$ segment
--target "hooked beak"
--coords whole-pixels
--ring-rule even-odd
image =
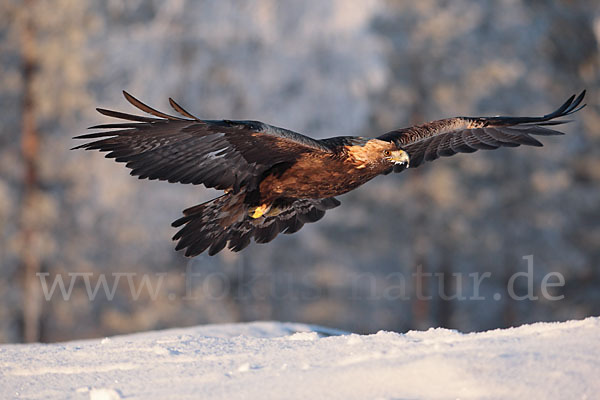
[[[410,158],[408,154],[403,150],[396,150],[391,153],[390,159],[394,162],[395,166],[399,166],[408,167],[410,162]]]

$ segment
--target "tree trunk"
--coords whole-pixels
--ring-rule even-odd
[[[34,6],[34,0],[26,0],[25,14],[21,16],[21,45],[23,89],[22,108],[22,127],[21,150],[24,164],[23,193],[21,208],[21,255],[23,295],[22,305],[23,317],[23,341],[28,342],[34,342],[40,340],[40,329],[39,325],[41,310],[41,301],[38,282],[36,273],[40,271],[40,259],[35,249],[36,233],[35,219],[31,217],[34,212],[36,197],[39,187],[37,171],[37,163],[39,152],[39,137],[36,127],[36,117],[34,87],[33,83],[37,67],[36,34],[34,16],[30,9]]]

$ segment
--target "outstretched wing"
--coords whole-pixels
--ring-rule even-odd
[[[97,150],[108,153],[105,157],[124,163],[132,170],[131,174],[140,178],[156,179],[182,183],[203,184],[207,187],[238,192],[241,187],[256,185],[261,174],[278,163],[295,161],[300,154],[308,152],[331,152],[324,143],[294,132],[265,124],[257,121],[201,120],[186,111],[173,100],[169,99],[171,105],[182,117],[165,114],[142,103],[124,91],[125,98],[134,106],[154,117],[140,116],[97,108],[101,114],[126,121],[120,123],[99,125],[90,128],[104,131],[75,137],[75,139],[100,139],[75,147],[75,149]]]
[[[570,121],[558,121],[554,119],[572,114],[582,109],[585,105],[580,105],[585,95],[585,90],[576,97],[572,96],[560,107],[555,111],[541,117],[509,117],[505,116],[489,117],[459,117],[440,120],[421,125],[393,131],[377,138],[382,140],[393,141],[410,155],[410,168],[418,167],[423,161],[432,161],[443,156],[449,156],[459,153],[470,153],[481,149],[486,150],[502,147],[516,147],[520,145],[543,146],[540,142],[530,135],[546,136],[551,135],[559,135],[563,133],[547,127],[563,124]]]

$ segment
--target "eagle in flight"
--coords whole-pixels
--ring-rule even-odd
[[[236,120],[202,120],[189,113],[173,100],[169,98],[170,105],[181,116],[174,116],[155,110],[123,91],[124,96],[132,105],[151,116],[140,116],[99,108],[97,112],[122,121],[90,127],[102,131],[75,137],[78,139],[96,139],[74,148],[107,152],[106,157],[125,164],[136,177],[199,185],[224,191],[221,196],[183,211],[184,216],[171,224],[180,229],[173,238],[177,243],[176,250],[185,249],[185,256],[193,257],[207,250],[209,255],[214,255],[226,247],[237,252],[248,246],[252,239],[258,243],[268,243],[280,233],[291,234],[297,232],[306,223],[319,221],[327,210],[341,205],[335,197],[350,191],[379,175],[415,167],[443,156],[522,145],[543,146],[532,135],[544,136],[563,134],[551,128],[569,121],[555,119],[575,113],[584,107],[581,103],[586,91],[577,96],[573,95],[555,111],[540,117],[455,117],[392,131],[375,138],[343,136],[317,140],[295,132],[256,121]]]

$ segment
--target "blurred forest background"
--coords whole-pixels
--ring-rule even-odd
[[[54,341],[198,324],[272,319],[312,323],[363,333],[382,329],[400,331],[442,326],[467,331],[489,329],[536,321],[564,320],[600,314],[600,2],[585,0],[307,0],[303,1],[163,0],[148,1],[0,0],[0,342]],[[582,88],[588,88],[587,106],[564,130],[568,136],[546,138],[544,149],[518,148],[456,156],[375,180],[340,199],[343,205],[294,235],[284,235],[267,245],[252,245],[241,253],[224,252],[189,260],[174,251],[172,223],[183,209],[216,196],[217,192],[199,187],[136,180],[125,167],[92,152],[69,151],[75,135],[84,133],[86,127],[108,121],[95,112],[95,106],[132,111],[120,94],[123,88],[154,107],[167,110],[169,96],[202,118],[255,119],[320,138],[339,135],[372,136],[415,123],[457,115],[545,114]],[[93,285],[101,274],[135,273],[138,283],[146,272],[151,282],[165,284],[155,299],[144,291],[134,300],[124,279],[111,300],[101,292],[90,302],[83,280],[76,280],[69,302],[56,294],[46,302],[37,272],[63,277],[68,285],[69,273],[92,273]],[[514,301],[503,295],[510,275],[526,269],[525,255],[534,255],[536,289],[547,272],[561,272],[566,284],[552,292],[564,300]],[[436,293],[472,295],[468,274],[491,272],[478,293],[487,300],[452,300]],[[443,278],[412,278],[415,270],[442,274]],[[431,300],[419,299],[415,291],[420,285]]]

